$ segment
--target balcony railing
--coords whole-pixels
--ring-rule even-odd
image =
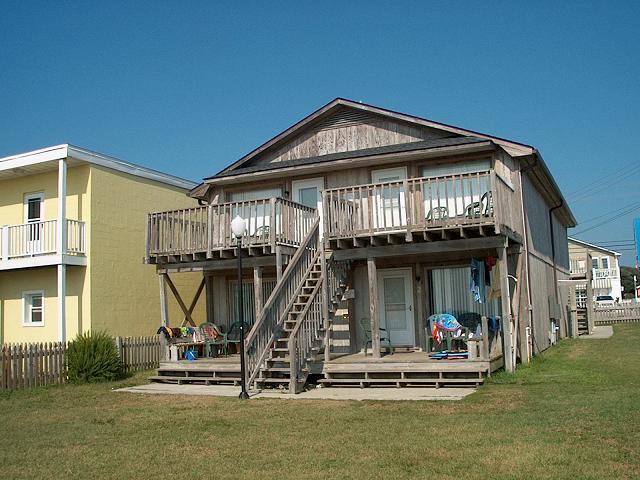
[[[619,273],[617,269],[605,268],[592,268],[592,277],[594,280],[603,279],[619,278]],[[570,262],[570,273],[576,275],[585,275],[587,271],[584,261],[572,260]]]
[[[515,232],[521,231],[519,218],[518,202],[513,189],[491,171],[435,177],[412,178],[407,180],[331,189],[324,191],[325,229],[329,238],[344,238],[373,235],[383,233],[411,232],[454,227],[493,225],[505,225]]]
[[[594,269],[593,272],[593,279],[597,279],[618,278],[618,271],[615,269]]]
[[[228,203],[155,213],[149,213],[147,220],[147,257],[204,254],[211,256],[212,252],[236,248],[236,242],[231,231],[231,221],[237,214],[247,222],[247,234],[242,241],[242,247],[274,247],[280,245],[295,247],[299,245],[316,218],[316,210],[282,198],[267,199]]]
[[[86,255],[85,223],[77,220],[66,220],[67,245],[63,252],[59,252],[58,245],[57,219],[23,224],[5,226],[1,228],[0,243],[0,258],[4,261],[15,259],[63,253],[67,255]]]

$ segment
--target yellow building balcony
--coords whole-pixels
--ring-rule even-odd
[[[58,228],[58,220],[51,220],[12,225],[7,225],[0,227],[0,270],[6,270],[62,264],[73,265],[86,265],[86,229],[85,222],[76,220],[66,219],[62,229]]]

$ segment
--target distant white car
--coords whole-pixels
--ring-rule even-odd
[[[596,301],[597,306],[613,306],[615,303],[613,297],[609,295],[600,295],[602,296],[597,296]]]

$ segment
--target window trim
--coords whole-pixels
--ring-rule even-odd
[[[23,210],[23,214],[24,224],[29,223],[28,217],[28,213],[29,201],[35,199],[40,200],[40,217],[38,222],[43,222],[45,217],[44,212],[44,204],[45,196],[43,191],[38,192],[25,193],[23,197],[23,203],[24,207]]]
[[[44,290],[32,290],[28,291],[22,291],[23,311],[22,326],[27,327],[45,327],[45,294]],[[29,297],[40,295],[42,298],[41,314],[42,318],[42,322],[31,322],[31,317],[32,300],[30,303]]]

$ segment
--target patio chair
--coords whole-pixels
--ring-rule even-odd
[[[228,347],[227,334],[222,331],[222,329],[213,323],[205,322],[199,326],[201,332],[204,337],[204,355],[210,357],[216,356],[214,353],[214,347],[223,347],[216,352],[218,354],[222,351],[226,355],[228,351]]]
[[[481,196],[480,201],[475,201],[468,205],[465,209],[465,217],[470,218],[478,218],[482,216],[487,217],[492,215],[493,213],[492,196],[490,190]]]
[[[435,314],[427,318],[427,327],[425,328],[426,346],[427,352],[437,351],[437,347],[451,352],[454,341],[458,341],[465,342],[469,334],[469,329],[461,324],[453,315],[445,314]],[[442,336],[442,340],[440,343],[433,338],[434,327],[437,322]],[[444,320],[445,326],[441,320]]]
[[[432,222],[440,220],[444,220],[449,218],[448,208],[444,206],[438,206],[440,207],[435,207],[431,209],[428,213],[426,217],[426,222]]]
[[[482,316],[480,314],[473,312],[466,312],[461,314],[456,317],[460,324],[471,332],[477,332],[480,327],[481,331],[481,320]]]
[[[367,346],[372,344],[372,336],[370,319],[367,317],[362,317],[360,320],[360,325],[364,333],[365,338],[364,347],[364,351],[365,357],[367,354]],[[389,353],[393,353],[393,347],[391,344],[390,336],[388,332],[385,328],[379,328],[380,334],[380,343],[381,347],[385,347],[389,349]]]
[[[240,337],[240,322],[234,322],[229,329],[228,333],[226,334],[227,340],[227,345],[234,345],[236,353],[239,353]],[[249,324],[245,322],[244,327],[245,325],[245,338],[251,328]]]

